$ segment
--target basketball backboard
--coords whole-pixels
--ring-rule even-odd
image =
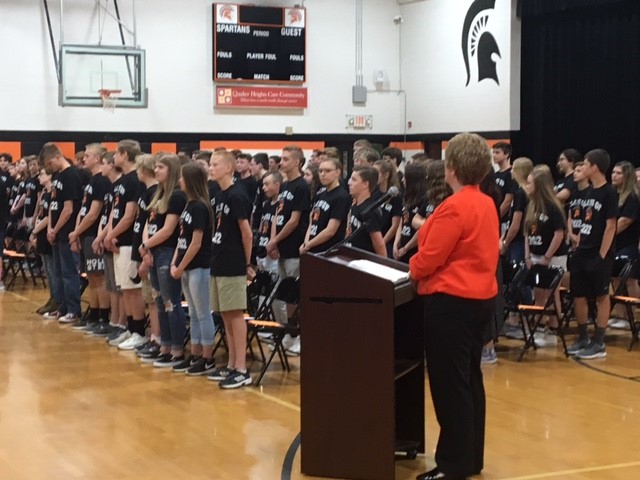
[[[88,106],[103,107],[103,102],[99,90],[121,90],[117,106],[128,108],[146,108],[148,104],[148,98],[146,84],[146,75],[145,50],[129,47],[114,46],[61,45],[61,80],[59,96],[59,105],[64,106]]]

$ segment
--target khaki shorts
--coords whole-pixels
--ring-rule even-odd
[[[131,280],[138,277],[137,267],[137,263],[131,260],[132,246],[123,246],[119,248],[119,253],[114,253],[114,263],[115,281],[119,290],[128,290],[141,288],[141,282],[135,283]]]
[[[211,293],[211,304],[214,312],[223,312],[239,310],[245,310],[247,306],[247,293],[246,295],[247,282],[246,275],[241,276],[225,277],[211,277],[210,285]]]

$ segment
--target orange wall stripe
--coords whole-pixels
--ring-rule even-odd
[[[0,142],[0,153],[9,153],[12,157],[14,162],[18,161],[21,157],[21,142]]]
[[[242,150],[280,150],[284,147],[290,145],[296,145],[304,150],[325,149],[325,142],[310,142],[282,141],[234,141],[217,140],[213,141],[200,141],[200,149],[205,150],[212,150],[218,147],[224,147],[229,150],[237,149]]]
[[[152,143],[151,146],[151,153],[154,154],[162,152],[169,153],[174,153],[174,155],[177,151],[177,144],[175,143]]]
[[[102,142],[101,144],[109,151],[114,152],[116,151],[118,143],[116,142]]]
[[[419,150],[424,151],[424,143],[422,142],[390,142],[389,146],[394,148],[398,148],[402,150]]]
[[[75,142],[52,142],[60,149],[64,156],[72,160],[76,159],[75,158],[76,148]]]

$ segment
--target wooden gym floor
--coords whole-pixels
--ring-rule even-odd
[[[216,384],[203,378],[191,378],[140,364],[132,354],[107,347],[102,340],[90,338],[31,313],[46,299],[42,288],[26,289],[19,283],[15,292],[0,294],[0,480],[58,480],[271,479],[300,479],[300,455],[293,443],[299,431],[299,360],[292,360],[293,372],[283,374],[276,360],[260,386],[221,392]],[[623,480],[640,478],[640,348],[626,352],[629,332],[619,332],[608,341],[608,358],[583,365],[547,349],[529,353],[522,364],[515,361],[515,350],[499,353],[499,364],[484,367],[488,409],[485,471],[475,479],[492,480]],[[397,461],[396,479],[413,479],[416,474],[432,467],[437,429],[430,400],[427,407],[428,454],[412,461]],[[520,342],[504,342],[515,349]]]

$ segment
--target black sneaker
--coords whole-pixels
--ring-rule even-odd
[[[219,387],[223,389],[233,389],[252,384],[252,379],[248,371],[243,373],[237,370],[234,370],[223,380],[219,382]]]
[[[52,298],[49,298],[47,302],[36,310],[36,313],[42,315],[50,310],[55,302]],[[54,305],[57,307],[54,309],[57,309],[58,305]]]
[[[185,360],[184,354],[179,357],[175,357],[169,353],[167,354],[162,354],[153,364],[154,367],[159,368],[171,368],[174,366],[179,364]]]
[[[89,335],[92,335],[98,337],[105,337],[112,333],[114,327],[107,323],[100,323],[92,330],[85,332]]]
[[[191,358],[183,360],[183,361],[173,366],[172,369],[173,372],[182,373],[186,372],[188,369],[198,361],[200,357],[191,357]]]
[[[213,381],[221,381],[228,377],[228,376],[231,372],[231,370],[226,366],[225,366],[213,370],[212,372],[207,375],[207,379]]]
[[[197,362],[190,367],[186,372],[186,376],[202,376],[214,371],[215,369],[215,360],[211,359],[207,360],[201,357]]]
[[[151,344],[151,340],[147,340],[146,342],[135,347],[134,346],[134,351],[137,353],[141,352]]]
[[[115,327],[111,326],[111,332],[106,336],[106,340],[104,341],[108,342],[112,341],[119,337],[126,329],[124,329],[119,327]]]
[[[78,331],[86,330],[87,325],[87,321],[81,318],[81,319],[77,321],[73,324],[71,325],[71,329]]]
[[[152,352],[148,353],[148,356],[142,357],[140,357],[141,362],[147,364],[152,364],[160,358],[163,354],[160,353],[160,348],[159,346]]]
[[[147,358],[155,356],[160,352],[160,345],[152,341],[148,343],[148,344],[145,348],[137,352],[137,355],[142,358]]]

